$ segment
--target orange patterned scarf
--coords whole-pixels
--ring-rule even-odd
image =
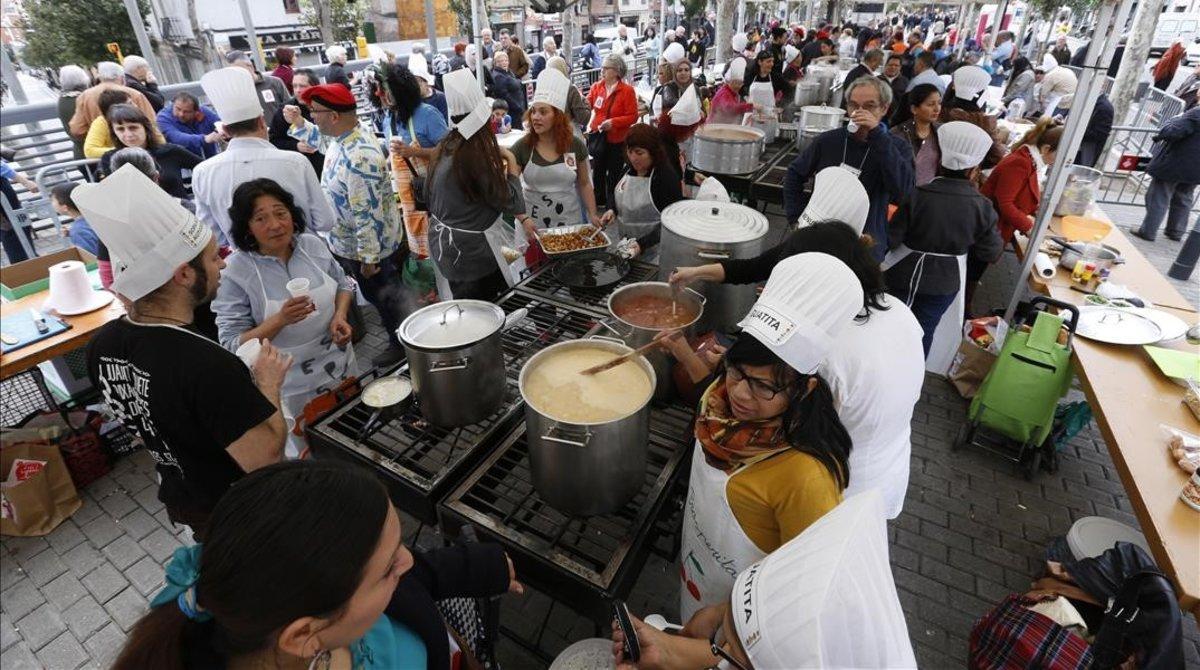
[[[708,456],[728,469],[741,464],[749,464],[789,448],[777,418],[749,421],[741,420],[734,417],[730,408],[723,375],[712,383],[702,397],[695,427],[695,435]]]

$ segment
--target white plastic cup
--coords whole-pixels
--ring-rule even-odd
[[[294,298],[309,296],[310,281],[308,278],[298,277],[288,281],[285,287],[289,293]],[[319,313],[315,308],[310,316]]]
[[[261,340],[256,338],[248,340],[240,345],[235,353],[244,363],[249,368],[253,368],[261,352],[262,348]]]

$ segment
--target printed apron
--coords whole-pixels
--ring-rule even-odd
[[[623,238],[637,238],[650,234],[661,225],[661,214],[652,199],[651,189],[652,171],[649,177],[639,177],[632,173],[624,175],[615,188],[614,196],[619,214],[619,235]],[[657,245],[651,249],[641,249],[641,260],[657,264],[659,250]]]
[[[703,449],[696,440],[692,460],[687,501],[685,506],[682,532],[680,576],[682,580],[680,600],[680,623],[686,623],[701,608],[727,601],[739,573],[766,556],[748,537],[733,514],[726,492],[729,482],[740,470],[727,473],[707,464]]]
[[[957,260],[960,283],[955,300],[943,314],[936,328],[925,367],[927,371],[945,377],[962,340],[962,327],[965,314],[964,298],[966,270],[966,254],[957,255],[915,251],[902,244],[895,249],[889,251],[881,265],[881,269],[885,272],[910,254],[914,254],[918,256],[909,285],[913,287],[919,286],[926,256],[952,258]],[[910,287],[908,304],[910,307],[916,289]]]
[[[337,286],[333,279],[318,266],[301,247],[297,247],[297,252],[303,255],[317,271],[317,276],[310,284],[310,296],[317,310],[301,321],[284,327],[271,341],[274,346],[293,357],[293,363],[286,376],[280,392],[285,419],[288,423],[288,440],[285,449],[287,458],[297,458],[306,448],[302,438],[291,433],[291,425],[307,403],[326,388],[334,387],[346,377],[357,374],[352,343],[343,350],[334,344],[329,329],[329,323],[336,309]],[[264,313],[270,315],[281,310],[285,301],[268,299],[264,282],[256,265],[255,270],[260,282],[265,305]]]
[[[582,221],[582,210],[577,188],[577,161],[574,153],[568,152],[562,156],[562,161],[548,166],[539,165],[531,158],[525,166],[522,173],[525,200],[529,215],[539,229],[544,229],[568,225],[579,225]],[[545,259],[543,251],[526,238],[525,226],[517,225],[515,231],[516,249],[529,244],[525,257],[527,265],[532,266]]]

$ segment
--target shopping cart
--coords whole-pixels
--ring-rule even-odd
[[[967,420],[952,448],[956,450],[968,445],[980,447],[1003,456],[1014,462],[1028,481],[1041,469],[1044,458],[1049,464],[1056,464],[1055,440],[1048,439],[1053,426],[1058,401],[1067,391],[1072,377],[1070,363],[1071,343],[1080,316],[1076,306],[1045,297],[1035,297],[1026,312],[1014,321],[995,364],[983,382],[968,410]],[[1059,309],[1058,315],[1048,312],[1049,307]],[[1065,327],[1065,343],[1058,342]],[[1027,321],[1032,321],[1032,327],[1023,327]],[[1070,314],[1070,320],[1064,320],[1064,314]]]

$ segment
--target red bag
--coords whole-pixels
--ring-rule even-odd
[[[1022,605],[1023,595],[1013,594],[983,617],[972,629],[969,641],[968,667],[977,670],[1024,670],[1028,668],[1038,668],[1046,670],[1087,670],[1093,666],[1093,651],[1088,641],[1060,626],[1049,618]]]

